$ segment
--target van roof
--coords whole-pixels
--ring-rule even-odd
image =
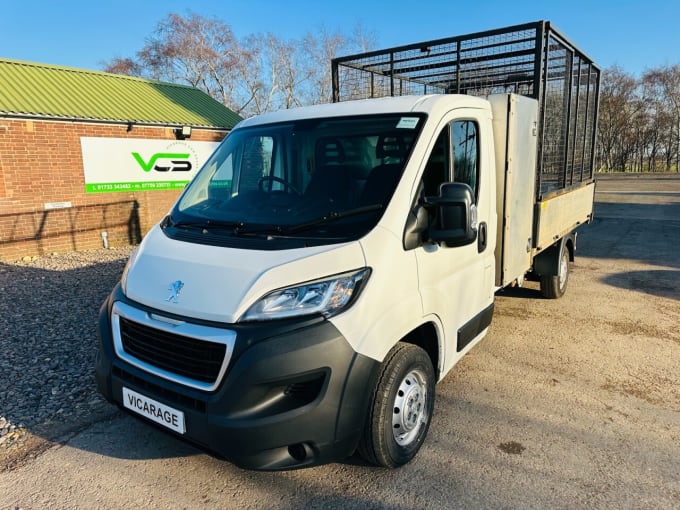
[[[243,121],[236,126],[241,127],[298,120],[310,118],[336,117],[377,114],[386,113],[429,113],[444,108],[448,110],[458,107],[489,108],[488,103],[484,99],[467,95],[449,94],[441,94],[437,95],[420,95],[374,98],[340,102],[302,107],[262,114]]]

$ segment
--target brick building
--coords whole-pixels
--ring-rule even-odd
[[[185,184],[214,147],[240,119],[238,115],[196,88],[99,72],[4,59],[0,59],[0,260],[14,260],[25,256],[97,248],[105,243],[112,247],[138,243],[143,234],[167,212]]]

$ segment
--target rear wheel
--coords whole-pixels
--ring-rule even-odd
[[[566,291],[569,274],[569,253],[567,247],[563,246],[560,252],[558,264],[558,275],[540,275],[540,289],[543,296],[550,299],[556,299],[562,297]]]
[[[414,345],[400,343],[392,349],[386,358],[371,401],[371,407],[359,446],[359,454],[369,462],[384,467],[395,468],[407,463],[416,455],[426,436],[432,415],[434,404],[435,373],[430,359],[423,349]]]

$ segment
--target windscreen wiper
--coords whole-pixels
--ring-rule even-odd
[[[237,230],[243,227],[245,224],[239,221],[224,221],[208,219],[197,221],[188,220],[182,221],[176,221],[170,220],[169,226],[183,228],[193,228],[206,229],[213,228],[232,229]]]
[[[208,229],[215,228],[232,230],[236,233],[247,225],[241,221],[225,221],[208,219],[200,220],[185,220],[175,221],[170,218],[170,221],[166,222],[166,226],[181,228],[195,228],[203,230],[203,233],[207,233]]]
[[[337,212],[332,211],[323,216],[307,222],[291,226],[282,230],[283,235],[294,233],[312,228],[316,226],[337,220],[348,217],[362,214],[379,210],[383,208],[383,204],[379,203]]]
[[[191,228],[200,229],[205,235],[214,229],[225,230],[235,236],[260,235],[268,234],[273,235],[280,234],[283,230],[281,226],[269,224],[248,224],[242,221],[224,221],[212,219],[206,219],[198,221],[195,220],[175,221],[170,220],[167,224],[173,227],[182,228]]]
[[[256,224],[250,225],[243,223],[241,223],[233,229],[233,234],[236,235],[266,235],[264,234],[273,235],[279,234],[284,230],[281,226],[270,224]]]

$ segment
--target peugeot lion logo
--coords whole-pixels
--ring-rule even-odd
[[[184,283],[180,280],[178,280],[173,282],[169,285],[168,289],[171,293],[166,300],[167,301],[177,304],[178,302],[178,298],[184,285]]]

